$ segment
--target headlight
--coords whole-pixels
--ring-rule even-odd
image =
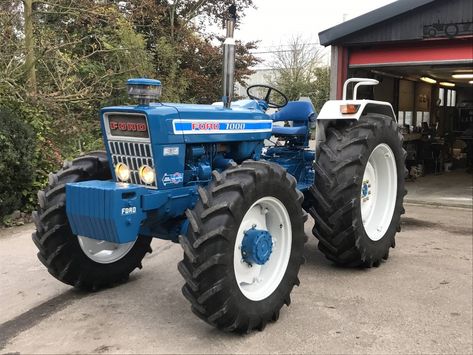
[[[121,181],[125,182],[129,180],[130,178],[130,170],[128,166],[126,164],[122,163],[118,163],[115,167],[115,173],[117,178]]]
[[[144,165],[140,167],[139,172],[140,180],[141,178],[142,182],[148,185],[153,184],[155,180],[155,174],[154,169],[146,165]]]

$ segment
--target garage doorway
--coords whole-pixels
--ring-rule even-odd
[[[454,64],[436,63],[417,65],[407,63],[402,65],[351,66],[348,71],[348,77],[368,77],[378,79],[380,84],[373,87],[365,87],[360,97],[391,102],[398,117],[398,122],[402,130],[407,157],[406,163],[409,173],[409,200],[427,202],[424,200],[442,201],[449,205],[472,206],[473,119],[473,71],[470,64]]]

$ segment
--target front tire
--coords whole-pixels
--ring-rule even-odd
[[[309,212],[314,219],[313,235],[319,240],[318,248],[328,259],[341,266],[356,267],[366,267],[379,266],[382,260],[388,258],[390,248],[395,246],[395,235],[400,229],[400,216],[404,213],[403,200],[406,193],[404,185],[406,153],[402,146],[402,137],[394,120],[389,116],[378,114],[363,115],[359,121],[335,121],[326,129],[326,140],[319,145],[317,152],[317,157],[314,167],[316,174],[314,185],[310,188],[311,200]]]
[[[280,166],[265,162],[246,161],[240,166],[232,167],[222,173],[213,172],[214,180],[205,188],[199,188],[200,200],[194,209],[186,211],[189,223],[187,236],[180,236],[180,242],[184,250],[184,259],[179,264],[178,268],[186,282],[182,290],[185,297],[190,301],[192,311],[199,317],[211,325],[227,331],[248,332],[254,329],[262,330],[268,322],[277,320],[282,306],[290,304],[290,294],[295,284],[299,285],[298,274],[300,266],[303,261],[303,247],[306,240],[303,228],[307,215],[300,207],[304,197],[296,188],[296,181]],[[273,242],[273,247],[270,257],[263,264],[248,263],[244,258],[242,251],[243,235],[253,228],[269,231]]]
[[[47,268],[50,274],[60,281],[84,290],[95,290],[103,287],[107,287],[127,280],[130,273],[137,267],[141,268],[141,262],[146,253],[151,251],[150,243],[152,238],[141,236],[131,245],[115,245],[116,249],[114,249],[113,243],[104,242],[111,250],[110,254],[101,242],[93,239],[77,236],[72,233],[66,214],[66,183],[90,180],[109,180],[111,176],[106,153],[101,151],[91,153],[64,164],[63,168],[58,173],[49,175],[49,185],[45,190],[38,192],[39,207],[37,211],[33,212],[33,219],[37,229],[31,237],[39,250],[37,255],[39,259]],[[103,249],[106,253],[98,251]]]

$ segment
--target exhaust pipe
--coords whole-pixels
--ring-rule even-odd
[[[223,50],[224,54],[223,81],[223,95],[222,100],[225,108],[230,108],[234,93],[234,82],[235,60],[235,44],[234,33],[236,18],[236,5],[231,5],[228,11],[230,16],[225,22],[226,32],[226,38],[224,42],[224,46]]]

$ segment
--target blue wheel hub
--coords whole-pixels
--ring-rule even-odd
[[[362,197],[362,198],[366,198],[369,194],[369,184],[367,182],[363,182],[361,191]]]
[[[244,237],[242,243],[241,249],[243,260],[250,265],[254,264],[263,265],[268,261],[272,252],[273,243],[271,235],[268,231],[264,230],[260,230],[253,228],[244,233]]]

